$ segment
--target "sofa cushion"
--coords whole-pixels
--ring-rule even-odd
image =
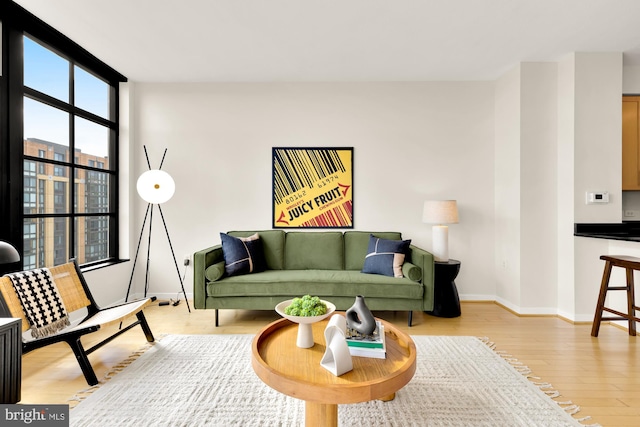
[[[351,305],[356,295],[363,295],[367,298],[396,299],[422,299],[424,290],[423,285],[406,278],[399,279],[382,275],[363,274],[357,271],[333,270],[288,270],[276,271],[268,270],[259,274],[242,275],[231,277],[215,282],[208,282],[206,286],[208,297],[273,297],[282,296],[282,301],[294,295],[301,296],[307,294],[319,296],[324,299],[332,301],[332,297],[348,297]]]
[[[403,276],[413,281],[418,282],[422,279],[422,269],[414,264],[405,261],[402,267]]]
[[[266,267],[265,264],[262,243],[258,234],[256,233],[248,237],[237,238],[224,233],[220,233],[222,244],[223,254],[225,261],[225,271],[228,276],[240,275],[264,271]]]
[[[403,278],[402,268],[411,240],[407,240],[397,241],[384,239],[371,235],[369,241],[368,250],[366,255],[362,272],[364,273],[379,274],[399,278]]]
[[[247,237],[252,235],[258,233],[262,241],[263,250],[267,269],[278,270],[284,269],[284,256],[285,234],[284,230],[259,230],[257,231],[229,231],[228,234],[235,237]]]
[[[286,232],[285,255],[285,270],[305,270],[309,269],[330,270],[342,270],[344,263],[344,249],[342,232]]]
[[[225,261],[213,264],[206,268],[205,272],[205,276],[208,281],[216,281],[220,279],[224,276],[225,272]]]
[[[360,231],[348,231],[344,233],[345,255],[345,270],[354,270],[361,271],[364,266],[364,262],[367,252],[370,235],[372,234],[376,237],[391,240],[402,240],[401,232],[373,232],[375,233]]]

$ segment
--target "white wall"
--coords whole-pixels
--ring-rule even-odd
[[[624,64],[623,69],[623,94],[632,95],[636,95],[640,94],[640,65],[628,65]]]
[[[512,309],[517,309],[521,300],[520,273],[521,246],[520,173],[520,159],[521,155],[520,132],[521,125],[520,80],[521,69],[519,64],[496,81],[495,89],[495,198],[495,209],[494,214],[496,243],[495,250],[496,299]]]
[[[275,146],[354,146],[354,222],[356,230],[396,230],[426,250],[431,247],[431,227],[421,222],[422,204],[425,199],[450,198],[459,200],[460,223],[449,227],[450,256],[463,262],[457,282],[460,294],[485,299],[494,299],[493,260],[493,84],[489,82],[437,83],[359,83],[137,84],[134,91],[136,158],[136,176],[147,169],[141,146],[147,145],[152,167],[157,167],[164,149],[168,149],[163,168],[175,178],[176,195],[162,207],[181,270],[183,255],[220,243],[219,232],[234,229],[271,229],[271,148]],[[156,295],[180,289],[162,226],[154,219],[151,257],[151,289]],[[135,217],[139,228],[146,205],[136,198]],[[189,270],[186,282],[187,292],[191,291],[192,276]]]
[[[579,223],[612,222],[621,222],[622,208],[621,140],[622,136],[621,96],[622,92],[622,53],[580,53],[575,55],[575,170],[575,192],[574,196],[575,222]],[[585,200],[585,192],[594,190],[599,191],[609,191],[611,203],[599,205],[586,205]]]
[[[182,268],[182,256],[219,243],[219,232],[234,229],[271,229],[271,148],[275,146],[354,146],[355,228],[359,230],[397,230],[427,250],[431,247],[431,226],[421,223],[422,201],[433,198],[458,199],[461,223],[450,226],[450,256],[463,262],[456,284],[463,299],[496,299],[524,313],[557,313],[575,320],[591,318],[602,265],[592,257],[609,249],[607,241],[582,243],[572,235],[574,221],[618,222],[621,208],[619,147],[620,125],[619,96],[623,86],[620,54],[574,54],[555,64],[520,64],[496,82],[350,83],[129,84],[128,160],[133,166],[128,187],[130,192],[121,203],[123,215],[130,215],[128,254],[133,257],[146,205],[135,193],[135,178],[147,169],[142,146],[146,145],[153,168],[158,167],[165,148],[169,149],[162,168],[173,175],[177,188],[174,198],[162,206],[179,266],[176,272],[158,210],[155,214],[150,267],[150,294],[174,298],[180,291],[178,276],[185,274],[185,288],[191,294],[192,270]],[[98,283],[110,285],[112,301],[122,298],[132,262],[91,273]],[[584,207],[585,189],[609,190],[613,197],[610,206]],[[142,246],[134,292],[142,293],[146,237]]]
[[[503,75],[496,83],[495,98],[495,172],[496,203],[495,208],[497,301],[519,313],[556,313],[557,265],[556,237],[557,233],[556,201],[557,127],[557,65],[553,63],[522,63]]]
[[[607,253],[606,243],[572,237],[575,222],[619,222],[621,218],[621,126],[622,54],[574,53],[558,63],[521,63],[496,81],[495,102],[495,166],[496,276],[497,285],[496,300],[519,313],[528,314],[559,314],[572,320],[582,320],[592,316],[602,266],[595,254]],[[585,192],[589,190],[610,191],[611,203],[604,205],[585,205]]]
[[[621,101],[623,74],[622,54],[598,53],[582,53],[575,56],[576,83],[575,114],[575,222],[621,222],[622,200],[621,140],[622,130]],[[603,266],[598,256],[607,253],[607,243],[579,237],[575,237],[575,305],[573,318],[577,320],[592,320],[597,298]],[[589,190],[605,190],[610,192],[610,203],[605,205],[586,205],[584,193]]]
[[[521,68],[521,126],[520,130],[521,156],[519,160],[521,189],[520,201],[521,219],[521,290],[520,313],[557,314],[557,272],[558,254],[556,245],[557,237],[557,184],[558,180],[557,165],[557,122],[558,118],[557,77],[557,63],[522,63]]]
[[[558,140],[557,157],[557,243],[556,247],[559,259],[557,266],[558,273],[557,278],[557,306],[558,314],[571,320],[575,313],[575,274],[574,267],[575,263],[574,238],[574,207],[575,179],[574,174],[575,106],[575,66],[574,53],[558,62],[558,108],[557,135]]]

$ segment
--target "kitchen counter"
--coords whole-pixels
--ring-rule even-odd
[[[607,239],[629,241],[635,241],[640,242],[640,222],[623,222],[621,223],[578,223],[574,224],[574,236]]]

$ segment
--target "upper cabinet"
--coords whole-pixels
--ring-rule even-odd
[[[640,115],[640,96],[623,96],[622,109],[622,190],[640,190]]]

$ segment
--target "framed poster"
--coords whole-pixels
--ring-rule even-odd
[[[316,148],[273,147],[272,152],[273,182],[273,228],[353,228],[353,147],[345,148],[328,147]]]

